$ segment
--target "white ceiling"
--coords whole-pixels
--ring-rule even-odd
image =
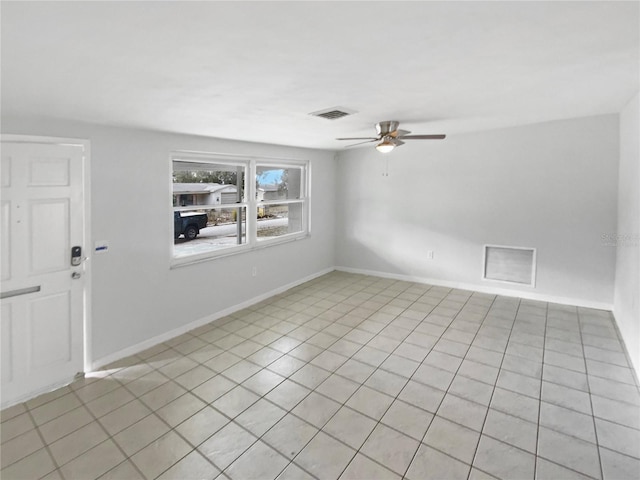
[[[2,2],[2,114],[75,119],[84,121],[261,142],[330,149],[343,147],[334,137],[370,135],[377,120],[399,120],[402,127],[417,133],[454,133],[619,111],[639,88],[639,2],[91,2]],[[333,121],[308,116],[312,112],[337,105],[359,113]]]

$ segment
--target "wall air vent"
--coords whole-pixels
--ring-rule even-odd
[[[309,115],[315,116],[331,120],[339,119],[340,118],[357,113],[355,111],[341,107],[334,107],[310,113]]]
[[[536,250],[532,248],[485,245],[484,250],[483,279],[529,286],[535,286],[536,261]]]

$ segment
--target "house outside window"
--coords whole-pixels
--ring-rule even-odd
[[[245,158],[225,155],[175,152],[172,156],[172,196],[174,231],[173,258],[172,265],[186,264],[305,237],[309,234],[309,167],[308,162],[300,161]]]

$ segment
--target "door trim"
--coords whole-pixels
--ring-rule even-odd
[[[19,143],[76,146],[83,150],[82,163],[82,178],[83,200],[82,206],[83,228],[83,242],[86,259],[84,264],[83,319],[83,372],[91,372],[92,358],[91,333],[92,319],[91,313],[92,269],[91,254],[93,251],[91,233],[91,170],[90,140],[85,139],[15,134],[0,134],[0,143]],[[26,399],[16,399],[15,404]],[[32,392],[35,394],[44,392]],[[56,388],[61,385],[51,387]]]

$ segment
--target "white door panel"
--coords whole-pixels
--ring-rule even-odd
[[[11,157],[3,151],[1,156],[0,169],[0,186],[4,188],[10,186],[11,176]]]
[[[72,359],[71,342],[71,336],[72,326],[70,321],[71,317],[70,298],[69,292],[67,291],[30,301],[28,314],[29,328],[29,369],[35,371],[49,366],[68,362]],[[56,316],[52,318],[49,312],[56,311]]]
[[[13,379],[13,363],[12,340],[12,309],[10,304],[2,303],[0,306],[0,316],[1,352],[0,360],[2,363],[1,368],[2,382],[11,382]]]
[[[68,198],[52,198],[30,201],[27,206],[26,235],[30,243],[29,248],[28,275],[32,276],[47,273],[65,271],[69,270],[70,254],[70,203]]]
[[[6,404],[72,379],[75,374],[83,370],[84,347],[83,343],[84,307],[84,265],[71,267],[71,247],[76,245],[84,247],[83,176],[84,149],[82,145],[69,145],[7,142],[2,140],[2,291],[2,404]]]
[[[10,233],[11,211],[11,202],[2,200],[0,203],[0,230],[1,228],[0,237],[1,252],[0,263],[1,261],[0,270],[1,270],[0,279],[3,282],[7,280],[11,277],[11,244]]]
[[[43,186],[69,186],[70,178],[70,159],[67,157],[58,158],[50,157],[38,157],[32,159],[29,165],[29,175],[28,184],[30,187]]]

